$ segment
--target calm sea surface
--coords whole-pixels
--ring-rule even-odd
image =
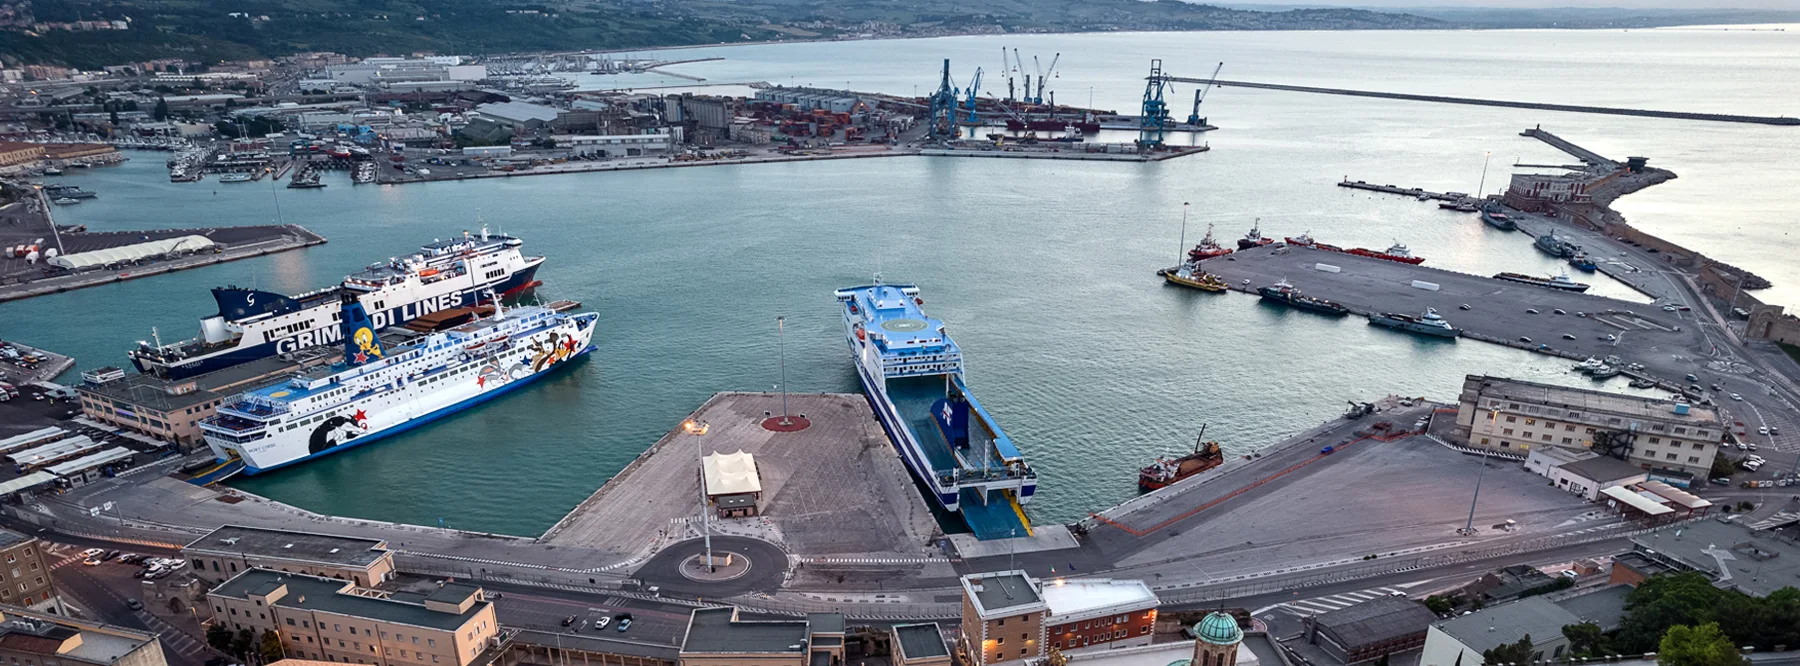
[[[1513,162],[1562,163],[1569,160],[1517,132],[1538,124],[1610,156],[1645,155],[1681,178],[1627,198],[1619,206],[1638,226],[1766,275],[1777,285],[1762,296],[1783,305],[1800,301],[1800,265],[1793,262],[1800,129],[1423,104],[1225,88],[1207,96],[1211,153],[1148,165],[910,158],[716,167],[354,188],[338,173],[319,191],[278,190],[269,184],[169,184],[158,154],[141,154],[125,165],[64,176],[101,197],[56,211],[60,220],[100,230],[275,222],[300,223],[332,239],[323,247],[0,306],[0,335],[75,355],[82,369],[124,362],[123,351],[156,328],[165,340],[192,335],[212,307],[205,288],[231,282],[293,292],[323,286],[362,266],[483,224],[526,238],[528,251],[546,254],[544,297],[578,299],[601,314],[597,353],[581,365],[495,402],[375,445],[240,483],[242,488],[326,513],[530,535],[543,531],[716,390],[768,390],[778,382],[776,316],[785,314],[789,382],[793,391],[858,391],[830,291],[881,275],[922,286],[928,313],[944,320],[965,350],[971,384],[1043,475],[1035,518],[1062,522],[1132,495],[1134,470],[1155,454],[1184,449],[1202,424],[1232,452],[1246,452],[1339,413],[1345,401],[1394,393],[1452,398],[1465,372],[1570,381],[1563,362],[1477,343],[1441,343],[1264,305],[1242,294],[1204,294],[1165,287],[1152,271],[1175,261],[1182,203],[1191,201],[1190,243],[1212,222],[1228,244],[1260,217],[1265,233],[1377,248],[1400,239],[1436,267],[1479,273],[1558,271],[1527,239],[1406,198],[1356,193],[1332,186],[1340,178],[1474,192],[1491,151],[1486,190],[1501,188]],[[678,69],[716,81],[768,81],[907,93],[932,89],[944,57],[962,80],[977,66],[997,71],[1001,46],[1063,59],[1051,87],[1063,101],[1133,111],[1151,57],[1175,73],[1204,77],[1225,60],[1222,78],[1569,103],[1771,115],[1800,113],[1800,32],[1628,31],[1106,34],[807,44],[682,50],[679,57],[726,57]],[[1598,277],[1595,293],[1642,300],[1624,286]],[[1174,92],[1176,115],[1186,116],[1191,87]],[[683,84],[648,76],[637,86]]]

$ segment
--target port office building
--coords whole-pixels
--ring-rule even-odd
[[[384,540],[378,539],[226,525],[183,546],[182,556],[190,561],[194,575],[209,584],[217,584],[247,570],[257,568],[350,581],[361,587],[371,587],[391,579],[394,574],[394,559]]]
[[[963,588],[962,639],[967,653],[981,666],[1043,658],[1051,647],[1073,656],[1086,649],[1094,651],[1141,646],[1151,644],[1159,599],[1141,580],[1063,579],[1040,581],[1019,570],[967,575],[960,580]]]
[[[115,367],[106,367],[82,373],[83,382],[76,387],[84,416],[108,425],[143,434],[157,440],[175,444],[186,453],[205,446],[197,422],[214,414],[218,406],[240,393],[262,386],[294,372],[329,360],[321,354],[309,351],[300,363],[276,357],[267,357],[180,380],[166,380],[150,374],[130,373]]]
[[[205,599],[215,621],[235,631],[248,629],[260,636],[263,631],[278,633],[286,655],[292,658],[385,666],[467,666],[480,660],[500,631],[493,605],[485,599],[482,588],[464,583],[445,583],[430,592],[394,591],[360,587],[351,581],[252,568],[242,572],[208,592]]]
[[[1549,446],[1590,450],[1598,454],[1614,456],[1649,472],[1650,478],[1682,487],[1707,478],[1724,431],[1717,411],[1710,407],[1642,397],[1470,374],[1462,386],[1453,436],[1467,441],[1470,446],[1527,457],[1534,448]]]
[[[122,627],[27,611],[8,606],[0,608],[0,661],[31,666],[168,666],[161,644],[155,635]]]

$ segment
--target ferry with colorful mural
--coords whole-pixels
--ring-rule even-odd
[[[906,463],[943,509],[960,514],[979,540],[1031,536],[1031,524],[1022,507],[1036,494],[1037,476],[1015,445],[974,397],[964,381],[961,350],[945,331],[943,322],[923,315],[917,286],[876,284],[837,290],[834,296],[842,303],[846,335],[868,400]]]

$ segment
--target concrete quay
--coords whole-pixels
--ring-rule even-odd
[[[7,359],[0,359],[0,379],[15,386],[40,381],[50,381],[75,365],[74,359],[57,353],[31,347],[15,342],[11,342],[13,349],[21,356],[34,353],[44,356],[44,360],[32,366],[23,365]]]
[[[1573,358],[1625,355],[1621,347],[1638,353],[1681,345],[1689,336],[1679,334],[1680,320],[1650,305],[1516,283],[1428,267],[1297,246],[1278,249],[1272,245],[1236,252],[1204,261],[1204,268],[1226,280],[1233,289],[1254,295],[1257,289],[1285,279],[1306,294],[1340,303],[1358,315],[1393,313],[1418,315],[1430,307],[1464,332],[1464,337]],[[1322,316],[1314,313],[1289,309],[1294,316]],[[1415,281],[1437,285],[1435,290],[1413,286]],[[1319,269],[1320,265],[1337,268],[1337,272]],[[1395,330],[1396,337],[1413,335]],[[1270,303],[1267,307],[1288,308]]]
[[[96,286],[218,264],[323,244],[327,239],[299,225],[257,226],[158,230],[145,232],[118,232],[62,234],[61,239],[68,254],[128,245],[134,242],[194,234],[212,238],[220,251],[151,262],[116,270],[102,269],[63,274],[45,273],[42,266],[26,266],[23,259],[0,259],[0,275],[6,283],[0,285],[0,302],[14,300]]]
[[[1092,161],[1141,162],[1156,162],[1210,151],[1209,146],[1196,146],[1149,154],[1131,153],[1093,153],[1076,150],[1047,150],[1043,149],[1021,150],[995,148],[961,149],[929,148],[922,150],[919,154],[928,156],[986,158],[1007,159],[1040,159]]]

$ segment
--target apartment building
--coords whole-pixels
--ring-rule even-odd
[[[62,615],[68,615],[50,575],[50,563],[46,561],[42,548],[44,543],[33,537],[0,528],[0,604],[20,606],[36,611]]]
[[[429,593],[390,591],[359,587],[351,581],[263,569],[248,569],[213,589],[206,597],[215,621],[236,631],[247,628],[260,635],[266,630],[279,633],[288,658],[385,666],[467,666],[478,661],[498,636],[499,628],[493,605],[485,599],[481,587],[462,583],[447,583]]]

